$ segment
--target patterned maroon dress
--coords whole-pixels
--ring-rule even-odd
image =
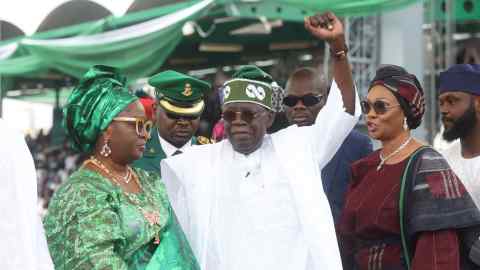
[[[345,207],[338,228],[340,246],[345,270],[406,270],[401,244],[399,216],[399,203],[400,181],[406,166],[408,159],[396,164],[390,165],[386,164],[377,172],[377,167],[380,161],[378,150],[365,158],[353,164],[352,169],[352,180],[346,195]],[[420,157],[419,165],[416,169],[414,183],[412,183],[412,191],[408,198],[409,202],[408,228],[411,235],[412,270],[456,270],[461,269],[460,247],[457,229],[468,227],[479,220],[470,220],[460,223],[449,219],[453,217],[463,218],[468,213],[460,213],[462,209],[474,211],[469,201],[469,197],[461,183],[440,155],[433,150],[429,150]],[[462,206],[440,211],[435,207],[443,203],[454,204],[465,204]],[[442,221],[442,225],[430,225],[438,222],[438,218]],[[431,213],[438,216],[434,218],[430,217]]]

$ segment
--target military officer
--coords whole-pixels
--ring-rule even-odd
[[[168,70],[152,76],[149,80],[148,83],[155,88],[156,99],[156,103],[154,104],[156,128],[152,130],[151,137],[147,143],[143,157],[134,163],[134,167],[142,168],[146,170],[160,173],[160,161],[165,158],[182,153],[195,144],[201,144],[210,143],[210,140],[206,138],[195,138],[194,136],[199,126],[200,118],[205,106],[203,97],[211,90],[210,84],[206,82],[190,76],[172,70]]]

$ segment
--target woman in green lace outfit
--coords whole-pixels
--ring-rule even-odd
[[[69,179],[55,194],[51,201],[47,216],[44,222],[50,252],[57,270],[96,269],[122,269],[195,270],[199,268],[194,256],[170,206],[164,185],[156,174],[150,174],[140,169],[133,169],[128,165],[142,156],[151,125],[147,119],[141,104],[134,95],[130,94],[124,84],[125,78],[119,75],[114,68],[103,66],[94,66],[86,74],[72,93],[64,110],[65,126],[73,147],[80,151],[92,154],[80,169],[72,174]]]

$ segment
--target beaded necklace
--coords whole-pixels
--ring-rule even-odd
[[[92,156],[82,164],[85,166],[90,163],[94,165],[98,168],[105,172],[117,186],[119,186],[123,193],[127,198],[139,211],[144,217],[150,226],[160,226],[160,215],[158,211],[148,211],[140,206],[141,202],[134,194],[127,192],[121,188],[120,180],[99,160],[93,156]],[[129,173],[142,192],[144,190],[137,176],[131,167],[127,166],[127,170],[131,173]],[[158,231],[155,236],[154,244],[160,244],[160,239]],[[145,194],[146,200],[152,205],[156,205],[151,198]]]

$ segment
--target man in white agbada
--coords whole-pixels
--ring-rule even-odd
[[[453,66],[446,71],[441,73],[439,81],[439,104],[442,115],[442,120],[445,127],[443,134],[443,138],[448,141],[455,141],[450,147],[442,152],[452,168],[462,182],[474,201],[479,208],[480,206],[480,65],[476,64],[461,64]]]
[[[203,270],[265,270],[342,269],[332,216],[326,196],[323,191],[320,170],[332,157],[357,122],[360,111],[348,61],[342,24],[332,13],[306,18],[305,26],[316,38],[327,41],[332,51],[334,79],[327,103],[318,116],[315,125],[307,127],[293,126],[271,135],[266,135],[266,129],[273,123],[271,76],[254,66],[243,67],[224,86],[223,116],[228,139],[216,144],[194,147],[185,153],[162,161],[162,174],[173,207]]]
[[[21,133],[16,131],[0,118],[0,178],[2,182],[2,186],[0,189],[0,211],[1,215],[0,224],[0,269],[5,270],[48,270],[53,269],[53,265],[48,250],[42,224],[37,209],[37,184],[36,173],[32,157]]]

